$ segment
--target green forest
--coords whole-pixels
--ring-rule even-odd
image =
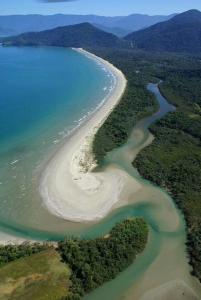
[[[14,245],[10,244],[3,246],[4,245],[0,245],[0,267],[10,262],[14,261],[23,257],[30,256],[33,254],[35,254],[45,250],[49,248],[49,244],[31,243],[26,242],[19,245]]]
[[[36,243],[24,243],[20,245],[8,245],[0,247],[0,295],[6,288],[5,296],[2,300],[14,299],[18,300],[25,299],[33,300],[44,299],[66,300],[77,300],[104,283],[113,279],[121,272],[134,262],[135,258],[143,251],[147,243],[149,230],[147,225],[143,219],[139,218],[130,218],[116,224],[106,236],[101,237],[89,240],[70,237],[56,244],[46,243],[42,244]]]
[[[168,192],[185,218],[187,236],[186,247],[193,274],[201,281],[201,62],[200,58],[201,52],[201,12],[197,10],[191,10],[184,13],[176,15],[170,20],[133,33],[124,38],[120,38],[112,34],[96,28],[96,24],[85,23],[60,27],[38,32],[30,32],[11,37],[1,37],[0,41],[3,46],[47,46],[84,48],[113,64],[124,73],[128,81],[126,90],[121,100],[104,123],[98,130],[93,141],[93,151],[98,167],[102,166],[107,153],[125,144],[137,122],[146,117],[155,113],[159,107],[154,95],[147,90],[148,83],[158,83],[162,95],[175,107],[175,111],[169,113],[150,127],[151,132],[155,138],[151,144],[140,152],[132,164],[144,178],[159,186]],[[64,240],[54,244],[30,243],[24,243],[20,245],[12,245],[0,246],[0,299],[5,300],[19,300],[23,299],[36,300],[78,300],[105,283],[113,279],[135,261],[136,257],[144,251],[148,240],[149,228],[143,218],[130,218],[116,224],[107,235],[92,239],[81,239],[77,237],[68,237]]]
[[[201,145],[201,116],[200,112],[201,94],[199,90],[201,82],[199,76],[199,72],[191,72],[185,71],[175,75],[171,74],[168,78],[161,86],[161,90],[165,97],[177,107],[176,112],[171,113],[151,127],[150,129],[156,138],[153,144],[141,152],[134,163],[144,177],[163,187],[171,193],[177,204],[183,210],[187,224],[188,241],[187,242],[188,251],[190,255],[190,261],[193,267],[193,272],[201,281],[201,198],[201,153],[200,149]]]
[[[139,72],[138,55],[135,55],[133,51],[113,50],[105,50],[99,51],[95,50],[96,54],[103,57],[116,65],[120,69],[121,69],[126,76],[128,82],[127,84],[127,88],[121,100],[108,118],[98,131],[93,142],[93,151],[95,155],[95,158],[99,164],[102,162],[107,152],[111,151],[116,148],[124,144],[128,138],[133,128],[137,122],[145,116],[153,114],[153,112],[157,110],[158,106],[153,96],[145,87],[148,80],[147,74]],[[140,52],[139,56],[141,56]]]
[[[170,113],[155,124],[151,126],[150,130],[156,138],[152,144],[141,152],[133,164],[137,167],[140,173],[143,177],[164,188],[173,198],[178,206],[184,214],[187,226],[187,248],[190,262],[193,267],[192,273],[201,280],[201,168],[201,75],[201,62],[199,58],[182,55],[170,54],[160,54],[148,52],[120,50],[115,52],[107,49],[108,50],[97,51],[97,54],[111,61],[125,73],[128,79],[128,89],[121,102],[97,134],[94,145],[94,149],[98,163],[104,159],[105,154],[124,143],[137,121],[145,115],[151,113],[157,109],[153,96],[148,93],[146,87],[149,82],[156,82],[163,81],[160,85],[161,92],[167,99],[171,103],[176,107],[176,111]]]
[[[67,239],[63,242],[59,242],[59,251],[64,262],[69,266],[72,271],[70,278],[72,284],[69,291],[69,295],[64,299],[69,300],[78,300],[87,293],[102,285],[104,283],[113,279],[121,272],[133,263],[137,255],[143,251],[146,245],[148,237],[148,227],[144,220],[140,218],[134,219],[127,219],[120,223],[116,224],[107,236],[91,240],[83,240],[72,238]]]
[[[184,214],[187,226],[187,246],[190,262],[193,267],[193,272],[201,281],[201,203],[200,199],[201,191],[201,153],[200,149],[201,127],[201,93],[200,89],[201,83],[201,61],[197,57],[169,54],[156,54],[139,51],[118,49],[102,49],[88,49],[92,52],[108,60],[122,70],[128,81],[127,89],[119,104],[96,134],[94,142],[94,153],[99,164],[103,162],[105,155],[109,152],[125,143],[133,128],[140,119],[155,112],[158,108],[155,98],[147,89],[147,83],[152,82],[158,82],[162,80],[160,87],[161,93],[176,107],[176,111],[170,113],[149,128],[156,138],[152,144],[141,152],[133,163],[143,177],[167,190]],[[63,261],[70,269],[68,293],[63,299],[69,300],[78,299],[104,283],[114,278],[134,261],[137,254],[141,253],[146,245],[148,234],[148,227],[142,219],[130,219],[117,224],[107,236],[91,240],[82,240],[72,237],[60,242],[58,246],[58,252]],[[10,264],[14,261],[30,257],[42,252],[47,245],[39,245],[31,246],[26,244],[22,246],[0,246],[0,268]]]

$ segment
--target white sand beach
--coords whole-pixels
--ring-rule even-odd
[[[129,175],[114,166],[106,169],[104,172],[91,172],[96,165],[92,151],[92,146],[94,135],[120,100],[125,90],[127,82],[125,77],[121,71],[108,62],[82,49],[75,49],[99,63],[110,72],[112,73],[115,79],[114,87],[101,107],[81,126],[72,135],[50,161],[47,166],[42,175],[40,183],[40,193],[46,206],[51,213],[67,220],[81,222],[92,221],[100,219],[106,216],[115,204],[119,201],[122,188],[128,180]],[[140,188],[140,184],[136,182],[136,191]]]
[[[0,245],[9,245],[7,244],[17,245],[21,244],[25,242],[36,242],[32,240],[29,240],[15,236],[2,232],[0,232]]]
[[[198,300],[201,293],[200,286],[195,278],[191,277],[190,270],[184,249],[184,243],[183,234],[178,233],[182,228],[181,219],[173,203],[163,191],[150,186],[131,176],[117,165],[113,165],[109,164],[103,171],[93,172],[96,165],[92,150],[92,145],[94,137],[97,131],[104,122],[120,100],[125,90],[127,82],[125,77],[122,72],[106,61],[82,49],[76,49],[96,62],[113,74],[114,78],[114,87],[110,92],[102,105],[81,125],[72,134],[49,161],[41,175],[40,179],[39,190],[43,200],[43,203],[52,214],[70,221],[83,223],[96,221],[103,218],[115,208],[132,203],[143,203],[149,204],[149,213],[152,219],[156,219],[157,229],[160,231],[171,235],[161,242],[159,252],[147,268],[142,277],[140,276],[129,289],[124,299],[129,300],[135,299],[148,300],[176,299],[179,300]],[[140,146],[134,148],[129,146],[123,151],[130,163],[133,161],[139,151],[153,142],[153,137],[151,134],[143,144],[139,143]],[[15,244],[21,243],[25,240],[2,233],[0,236],[0,244],[14,243]],[[132,134],[134,141],[142,141],[144,137],[144,131],[136,127]],[[174,233],[178,235],[178,239],[170,236]],[[149,203],[145,200],[149,198]]]

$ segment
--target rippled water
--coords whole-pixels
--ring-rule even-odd
[[[112,75],[105,67],[75,51],[57,48],[20,48],[10,47],[6,48],[0,47],[0,165],[0,227],[4,231],[33,238],[56,238],[63,235],[69,224],[49,214],[42,204],[38,191],[38,175],[46,162],[72,131],[87,118],[92,111],[98,107],[112,88],[114,79]]]
[[[147,88],[156,95],[160,106],[159,112],[139,122],[125,145],[108,154],[102,168],[113,166],[122,169],[131,176],[132,180],[141,184],[141,189],[136,192],[132,189],[132,183],[128,191],[124,191],[127,198],[123,207],[117,209],[106,218],[97,224],[76,224],[64,221],[49,214],[42,204],[37,190],[38,176],[43,165],[61,143],[63,137],[92,107],[96,107],[107,92],[112,83],[112,78],[93,61],[71,50],[39,48],[0,48],[1,83],[0,116],[0,183],[0,224],[3,231],[16,235],[38,239],[58,240],[69,234],[75,234],[82,237],[91,238],[106,234],[117,222],[131,216],[142,216],[148,223],[150,230],[149,241],[145,250],[128,269],[123,272],[114,280],[104,285],[86,297],[87,300],[97,300],[140,299],[144,292],[168,281],[176,279],[182,279],[201,295],[200,288],[196,281],[189,274],[189,268],[185,251],[185,224],[182,216],[175,206],[172,200],[164,191],[144,180],[132,166],[132,162],[138,152],[152,141],[152,137],[148,130],[149,125],[169,112],[174,109],[160,94],[157,85],[151,84]],[[4,105],[9,100],[10,110]]]

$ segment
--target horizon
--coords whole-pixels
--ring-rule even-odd
[[[153,16],[167,16],[172,14],[176,14],[193,9],[201,10],[201,3],[196,0],[192,0],[189,4],[189,0],[178,1],[170,0],[167,5],[161,0],[155,0],[150,7],[148,0],[141,0],[140,3],[133,3],[133,0],[129,0],[119,1],[117,5],[115,0],[110,0],[109,4],[107,0],[103,0],[100,2],[95,2],[92,0],[29,0],[25,1],[21,0],[9,0],[1,4],[0,2],[1,16],[20,15],[28,15],[32,14],[47,15],[61,14],[66,15],[94,15],[110,17],[119,16],[128,16],[134,14]]]
[[[7,16],[26,16],[35,15],[46,16],[63,15],[69,16],[73,15],[82,16],[93,16],[108,17],[112,17],[110,18],[117,17],[126,17],[134,15],[148,16],[152,17],[159,16],[167,16],[179,14],[183,13],[187,11],[196,10],[200,12],[201,12],[201,10],[199,9],[192,8],[192,9],[185,10],[180,12],[173,12],[169,14],[154,14],[140,13],[136,12],[125,15],[109,15],[93,14],[83,14],[63,13],[52,13],[48,14],[38,13],[33,13],[9,14],[8,15],[0,14],[0,17]]]

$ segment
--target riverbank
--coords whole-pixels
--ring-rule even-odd
[[[149,299],[150,296],[153,299],[171,299],[171,295],[176,295],[174,299],[194,299],[198,300],[201,293],[200,286],[196,279],[190,275],[191,268],[189,266],[185,248],[185,224],[182,216],[175,206],[171,198],[162,190],[144,181],[136,170],[131,166],[132,162],[141,151],[153,142],[153,137],[148,131],[149,126],[158,119],[164,117],[166,114],[175,109],[161,95],[159,90],[157,84],[148,84],[148,90],[154,93],[160,105],[158,112],[149,117],[142,120],[136,125],[130,137],[125,145],[117,149],[108,155],[107,160],[107,164],[116,163],[124,169],[142,184],[143,188],[136,193],[131,193],[128,198],[128,203],[134,203],[136,211],[135,213],[139,213],[147,222],[152,229],[149,241],[143,255],[135,263],[131,269],[127,269],[124,275],[115,280],[108,286],[103,287],[91,294],[87,300],[97,299],[101,299],[110,293],[110,299],[118,299],[121,290],[120,286],[124,283],[124,288],[127,287],[127,291],[122,299],[130,300],[131,299]],[[166,270],[161,274],[161,269]]]
[[[114,108],[119,102],[126,89],[127,81],[122,72],[108,62],[82,49],[76,49],[81,53],[94,60],[101,66],[107,69],[112,75],[114,79],[114,86],[110,91],[102,106],[79,128],[76,131],[59,150],[50,161],[47,166],[41,177],[39,190],[44,202],[44,204],[51,213],[59,217],[67,220],[80,222],[93,221],[100,219],[107,215],[113,206],[119,201],[122,187],[124,184],[126,175],[120,170],[113,168],[109,168],[103,172],[92,172],[96,166],[96,163],[92,149],[93,140],[96,133],[105,121]],[[140,188],[136,183],[136,190]]]
[[[133,160],[140,151],[153,141],[153,137],[148,132],[147,127],[161,117],[160,111],[150,117],[138,122],[142,113],[144,107],[150,107],[151,101],[145,102],[146,97],[145,90],[147,77],[144,69],[145,61],[136,59],[134,55],[129,60],[129,65],[127,54],[123,53],[121,57],[116,52],[111,55],[111,59],[127,76],[130,84],[128,89],[130,93],[125,92],[129,96],[130,102],[126,104],[129,109],[125,112],[126,122],[130,117],[136,125],[125,145],[108,154],[106,158],[104,173],[116,168],[118,174],[124,172],[125,176],[130,175],[130,182],[124,189],[123,195],[125,200],[124,205],[130,205],[116,211],[101,222],[91,227],[87,233],[89,238],[92,234],[92,230],[96,230],[99,234],[106,234],[105,226],[111,226],[112,221],[115,225],[118,220],[124,219],[130,216],[138,216],[143,217],[148,224],[151,230],[150,237],[143,255],[138,257],[133,265],[122,273],[116,278],[87,297],[87,300],[91,299],[96,300],[106,299],[115,300],[126,296],[126,299],[142,299],[151,295],[154,299],[160,295],[160,300],[165,296],[160,293],[161,288],[166,287],[166,283],[170,283],[172,294],[175,295],[178,284],[175,288],[174,281],[178,279],[184,282],[199,295],[201,295],[194,278],[190,276],[190,270],[185,250],[186,235],[183,219],[170,197],[163,191],[143,180],[131,164]],[[137,181],[142,186],[136,194],[135,190],[135,185]],[[184,299],[183,292],[186,296],[186,289],[184,285],[180,299]],[[154,87],[155,94],[158,99],[160,94]],[[124,104],[128,97],[124,98],[120,103]],[[116,119],[117,127],[118,128],[120,124],[119,119]],[[163,99],[161,107],[163,108],[165,104]],[[158,66],[157,60],[153,67]],[[114,192],[117,186],[112,186]],[[66,233],[71,233],[68,227]],[[157,154],[153,159],[154,162],[157,158]],[[151,115],[151,110],[147,111]],[[130,129],[132,124],[128,124]],[[86,234],[82,236],[86,239]],[[110,60],[107,55],[106,59]],[[167,113],[167,109],[163,114]],[[78,224],[72,223],[74,226]]]
[[[13,236],[2,232],[0,232],[0,245],[4,245],[3,246],[12,244],[13,245],[19,245],[25,242],[27,242],[27,240],[22,238],[18,238],[17,236]],[[32,240],[31,242],[33,242]]]
[[[187,239],[186,244],[190,262],[193,268],[192,272],[201,282],[200,243],[201,239],[200,220],[200,196],[201,192],[200,183],[201,174],[200,170],[201,166],[201,157],[200,144],[201,136],[200,132],[201,126],[201,117],[196,109],[199,105],[198,99],[193,83],[201,79],[197,75],[189,81],[187,79],[189,75],[186,71],[181,72],[182,75],[178,76],[176,69],[174,75],[173,71],[170,78],[167,74],[167,79],[161,87],[162,92],[177,108],[176,112],[170,114],[155,124],[151,126],[151,132],[156,138],[153,144],[141,152],[133,165],[138,168],[140,173],[143,177],[164,188],[167,192],[171,194],[175,202],[184,215],[186,223]],[[178,83],[183,87],[178,92]],[[149,166],[146,165],[149,160]]]

